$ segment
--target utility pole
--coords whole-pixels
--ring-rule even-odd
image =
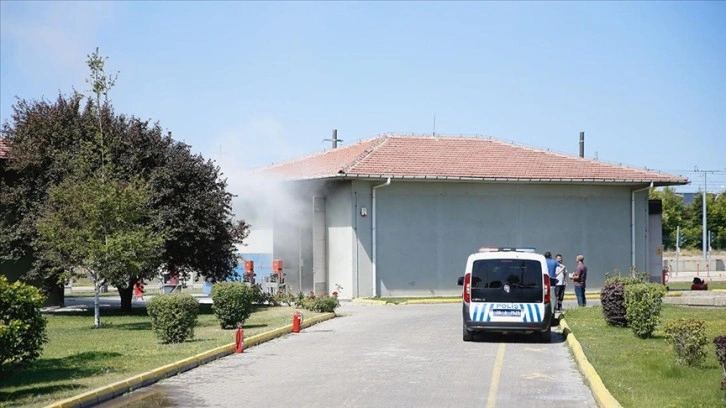
[[[721,170],[699,170],[696,165],[694,172],[703,172],[704,182],[704,186],[702,196],[702,248],[704,260],[706,261],[706,268],[709,268],[708,262],[709,258],[709,244],[708,240],[707,219],[707,199],[706,199],[708,191],[707,188],[707,174],[710,173],[712,174],[721,172]]]
[[[676,270],[675,274],[677,277],[679,270],[679,265],[680,245],[680,225],[677,226],[676,237]]]

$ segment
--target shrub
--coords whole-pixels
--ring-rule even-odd
[[[703,321],[690,319],[680,319],[667,323],[664,329],[666,336],[666,342],[672,346],[677,356],[677,364],[691,366],[698,365],[706,358],[706,351],[705,347],[708,342],[706,335],[705,325]]]
[[[4,365],[8,366],[21,365],[37,359],[41,354],[43,346],[48,340],[46,332],[46,321],[43,317],[40,310],[45,299],[36,288],[20,282],[10,284],[5,276],[0,275],[0,367]]]
[[[340,306],[339,300],[338,300],[337,296],[330,296],[326,295],[316,299],[311,310],[319,312],[333,313],[336,308]]]
[[[180,343],[194,338],[194,328],[197,322],[197,318],[199,309],[199,305],[195,298],[189,294],[183,293],[152,297],[147,303],[147,312],[150,317],[152,328],[161,343]]]
[[[295,298],[294,302],[296,307],[304,307],[304,303],[306,299],[306,296],[300,291]],[[311,290],[310,295],[314,297],[314,294]]]
[[[721,387],[722,390],[726,391],[726,335],[722,335],[714,338],[713,342],[714,342],[716,349],[716,356],[723,369],[724,376],[722,380]]]
[[[251,287],[252,291],[252,303],[256,305],[261,305],[268,304],[272,306],[279,306],[274,296],[267,292],[263,290],[261,284],[256,284]]]
[[[638,283],[625,286],[624,296],[626,309],[626,317],[630,327],[635,335],[641,338],[646,338],[650,337],[659,323],[662,306],[662,300],[665,295],[665,286],[655,283]]]
[[[331,313],[335,311],[335,308],[339,307],[340,305],[337,294],[332,296],[325,295],[320,297],[316,296],[312,291],[308,296],[303,299],[301,306],[306,309],[317,312],[322,312]]]
[[[292,292],[288,291],[280,291],[274,295],[274,303],[277,305],[284,304],[288,306],[291,306],[296,303],[297,298]]]
[[[243,324],[250,315],[252,311],[255,294],[254,289],[241,282],[220,282],[213,286],[211,294],[213,304],[212,308],[216,316],[220,323],[220,327],[224,329],[233,329],[238,327],[238,324]]]
[[[630,273],[634,276],[620,276],[619,271],[616,271],[617,276],[611,277],[607,274],[600,296],[603,314],[606,322],[611,325],[624,327],[628,326],[624,295],[626,285],[642,283],[646,282],[644,274],[638,274],[635,270]]]
[[[603,314],[606,322],[611,325],[625,327],[628,325],[624,299],[624,283],[620,281],[613,282],[604,284],[600,295]]]

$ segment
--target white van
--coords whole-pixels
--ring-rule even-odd
[[[544,255],[535,253],[534,248],[481,248],[478,252],[469,256],[466,265],[465,275],[458,280],[458,284],[463,286],[463,341],[471,341],[475,332],[521,332],[535,334],[541,342],[551,342],[551,326],[554,315],[554,304],[551,292],[551,284]]]

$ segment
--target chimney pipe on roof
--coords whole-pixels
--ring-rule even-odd
[[[581,131],[579,137],[579,156],[582,158],[584,158],[584,131]]]
[[[332,147],[333,149],[337,148],[338,144],[338,142],[343,142],[343,140],[342,139],[338,139],[337,134],[337,129],[334,129],[332,133],[332,138],[330,139],[323,139],[323,141],[331,141],[332,143]]]

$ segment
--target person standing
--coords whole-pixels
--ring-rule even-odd
[[[582,307],[586,306],[586,299],[585,295],[587,274],[588,269],[584,263],[584,256],[580,254],[581,255],[577,255],[577,266],[575,271],[571,276],[574,282],[574,286],[575,292],[577,298],[578,306]]]
[[[562,304],[566,288],[567,270],[566,266],[563,263],[563,258],[561,254],[557,254],[555,257],[557,263],[556,274],[556,278],[558,281],[555,287],[555,295],[557,302],[556,311],[562,311]]]
[[[143,280],[139,279],[135,284],[133,288],[133,292],[134,300],[139,300],[143,301],[144,300],[143,296],[144,292],[144,284]]]
[[[547,266],[548,272],[549,275],[551,280],[556,278],[556,273],[557,263],[553,258],[552,260],[552,255],[550,251],[545,251],[544,256],[546,259]]]

